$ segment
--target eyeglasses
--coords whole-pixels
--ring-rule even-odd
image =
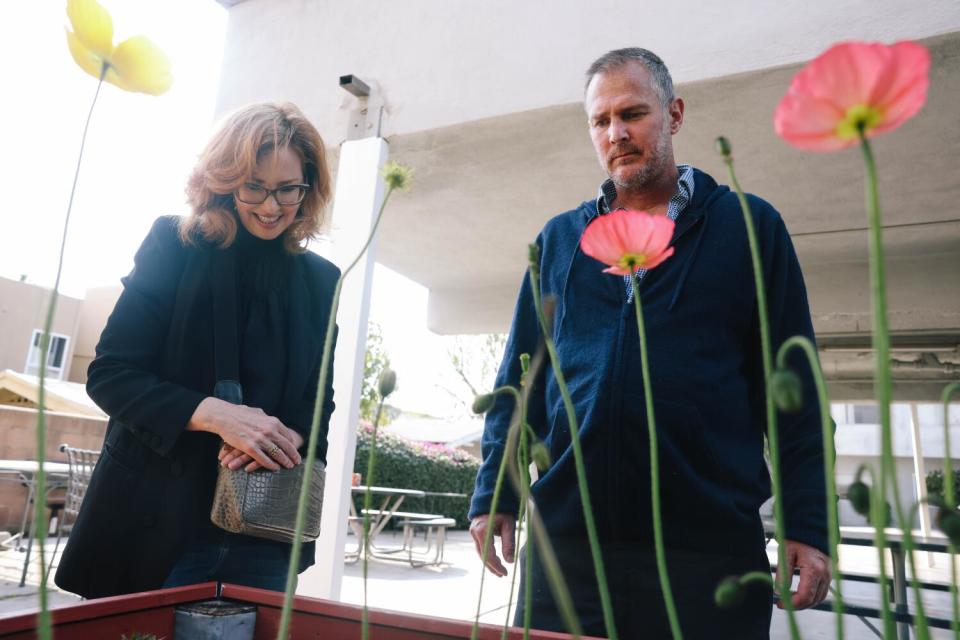
[[[274,189],[268,189],[260,185],[252,183],[245,183],[235,193],[236,199],[246,204],[263,204],[272,194],[277,204],[283,206],[300,204],[311,186],[307,184],[294,184],[284,185]]]

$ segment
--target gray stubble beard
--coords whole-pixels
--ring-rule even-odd
[[[664,173],[669,163],[671,138],[668,131],[666,135],[662,135],[658,141],[652,155],[649,156],[648,161],[634,173],[623,180],[608,172],[610,178],[619,190],[630,192],[642,191],[648,187],[654,185]]]

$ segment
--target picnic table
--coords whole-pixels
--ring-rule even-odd
[[[368,557],[393,560],[398,559],[400,554],[406,554],[405,560],[415,567],[427,564],[436,565],[442,563],[445,534],[446,529],[454,525],[456,521],[441,514],[399,511],[400,507],[406,498],[423,498],[427,496],[465,497],[465,494],[440,493],[409,489],[358,485],[351,488],[352,494],[364,496],[368,489],[375,497],[376,508],[357,510],[354,500],[350,500],[348,524],[358,539],[357,549],[346,552],[347,562],[356,562],[362,553],[368,553]],[[403,543],[399,546],[377,545],[377,537],[394,518],[400,518],[403,528]],[[425,533],[427,547],[423,550],[416,550],[413,545],[416,532],[421,530]],[[368,546],[364,544],[364,516],[369,518]]]

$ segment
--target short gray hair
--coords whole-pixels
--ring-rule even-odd
[[[663,107],[667,107],[675,97],[672,78],[667,67],[661,58],[649,50],[637,47],[630,47],[613,50],[606,53],[593,62],[586,72],[585,90],[595,76],[631,62],[636,62],[640,64],[650,73],[654,88],[657,93]]]

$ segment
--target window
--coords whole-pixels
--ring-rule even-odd
[[[875,404],[870,404],[868,405],[853,405],[853,422],[857,424],[879,424],[880,420],[879,413],[879,406]]]
[[[64,371],[64,362],[66,355],[69,338],[64,335],[51,333],[49,349],[46,365],[46,376],[55,379],[62,379]],[[40,371],[41,351],[40,346],[42,331],[36,328],[33,333],[27,359],[25,373],[32,375],[38,375]]]
[[[832,403],[831,416],[838,422],[842,424],[870,424],[874,425],[879,424],[879,406],[875,404]]]

